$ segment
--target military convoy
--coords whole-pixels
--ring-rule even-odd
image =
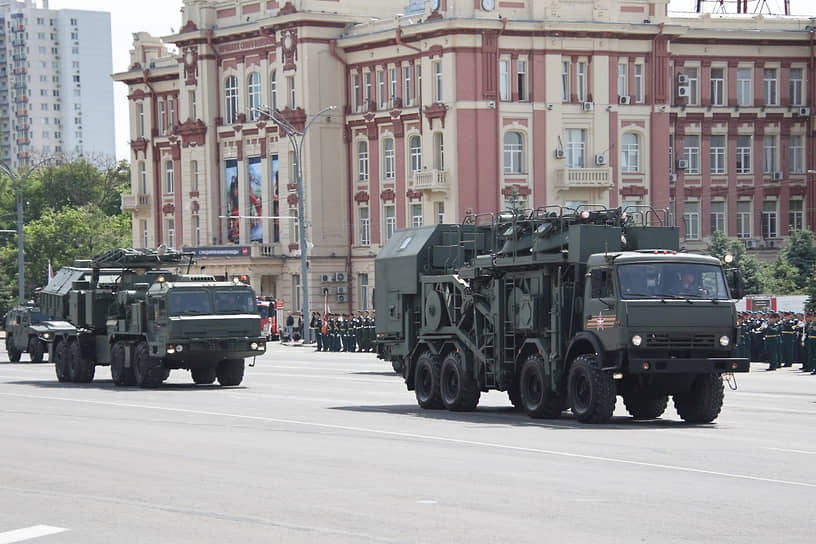
[[[4,317],[3,329],[6,335],[5,342],[6,351],[11,362],[19,362],[23,353],[28,353],[31,363],[39,363],[43,361],[46,347],[45,343],[39,338],[39,334],[45,330],[41,323],[50,318],[41,312],[39,308],[32,304],[28,305],[12,307]]]
[[[39,295],[40,311],[51,318],[38,324],[38,337],[45,345],[59,381],[88,382],[93,380],[96,366],[110,366],[115,385],[158,386],[168,377],[171,369],[189,369],[196,384],[211,384],[217,379],[222,386],[240,385],[244,375],[245,358],[263,355],[267,346],[261,332],[255,294],[247,284],[240,282],[215,281],[212,276],[183,274],[169,270],[189,269],[192,259],[190,255],[161,246],[157,249],[115,249],[99,254],[90,260],[74,261],[73,266],[61,268]]]
[[[717,258],[680,252],[678,227],[667,226],[666,215],[647,207],[621,209],[548,207],[524,212],[518,211],[468,216],[463,224],[443,224],[405,229],[394,234],[375,260],[377,295],[375,301],[378,354],[401,373],[423,409],[474,410],[483,391],[506,391],[512,404],[533,417],[557,418],[568,407],[580,422],[599,423],[610,420],[619,394],[632,417],[643,419],[661,417],[671,394],[677,413],[687,422],[711,422],[719,415],[724,397],[723,374],[749,371],[749,359],[731,357],[736,339],[735,298],[741,298],[741,280],[737,270],[725,270]]]

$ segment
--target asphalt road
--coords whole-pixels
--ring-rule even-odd
[[[242,387],[193,386],[187,371],[173,371],[167,384],[158,390],[113,387],[108,369],[100,367],[92,385],[59,384],[50,364],[11,363],[0,350],[0,543],[252,543],[293,542],[553,543],[814,542],[816,488],[816,377],[787,369],[767,374],[759,364],[738,379],[738,391],[727,391],[724,411],[714,425],[685,425],[670,406],[662,420],[637,422],[628,417],[619,398],[613,422],[596,426],[580,424],[565,413],[558,421],[534,421],[510,409],[504,393],[484,394],[477,412],[462,414],[421,410],[389,365],[368,354],[315,353],[311,348],[274,345],[246,374]]]

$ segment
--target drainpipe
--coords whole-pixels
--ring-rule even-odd
[[[216,77],[214,78],[215,96],[217,97],[216,104],[216,118],[221,117],[221,98],[219,94],[220,85],[219,84],[220,77],[218,75],[218,63],[219,53],[213,42],[214,31],[211,28],[207,30],[207,44],[215,57],[215,63]],[[217,127],[213,125],[213,133],[212,138],[216,152],[216,163],[220,162],[220,153],[218,150]],[[217,200],[217,215],[221,215],[222,205],[222,195],[220,190],[216,190]],[[221,168],[215,167],[216,188],[220,189],[221,185]],[[218,236],[219,245],[223,243],[221,223],[219,221]]]
[[[495,112],[497,140],[497,144],[500,150],[503,149],[503,137],[502,139],[503,128],[501,122],[500,106],[501,100],[500,89],[497,89],[497,93],[495,103]],[[508,19],[502,16],[501,21],[502,25],[497,35],[497,60],[500,60],[500,54],[499,39],[505,31]],[[503,180],[503,151],[500,152],[496,165],[496,179]],[[501,204],[501,191],[500,189],[499,204],[499,210],[503,208]],[[499,185],[501,186],[501,180]]]
[[[161,186],[161,177],[160,158],[155,149],[152,152],[152,158],[154,177],[154,194],[156,195],[155,202],[156,208],[158,212],[155,217],[154,226],[156,235],[155,237],[156,247],[163,241],[162,223]],[[153,127],[156,127],[156,92],[149,80],[149,69],[143,69],[142,76],[143,83],[147,86],[150,91],[151,105],[150,115],[151,123],[151,130],[150,139],[151,145],[154,145],[152,134]]]

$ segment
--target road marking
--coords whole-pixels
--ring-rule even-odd
[[[144,404],[126,403],[36,395],[30,395],[0,392],[0,396],[107,406],[123,408],[144,409],[213,417],[220,417],[318,428],[421,440],[443,443],[465,445],[478,447],[538,454],[566,458],[656,469],[677,472],[714,476],[718,477],[816,489],[816,483],[788,480],[702,469],[677,465],[654,463],[629,459],[609,457],[488,442],[459,439],[447,437],[333,424],[260,416],[188,409]]]
[[[809,455],[816,455],[816,451],[811,451],[791,449],[777,448],[765,448],[772,451],[795,453],[804,454]]]
[[[44,525],[37,525],[26,528],[0,533],[0,544],[9,544],[28,540],[40,537],[59,533],[67,531],[69,529]]]

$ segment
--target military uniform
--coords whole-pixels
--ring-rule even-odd
[[[794,353],[794,348],[796,329],[796,324],[794,319],[790,318],[786,318],[780,322],[781,342],[781,346],[782,352],[780,362],[781,366],[787,367],[792,366]]]
[[[806,355],[802,370],[816,372],[816,319],[809,315],[810,319],[806,324],[805,335],[805,347]]]
[[[766,350],[767,350],[769,366],[767,370],[775,370],[779,368],[782,356],[782,342],[781,333],[782,325],[776,318],[772,318],[765,329],[764,337]]]

